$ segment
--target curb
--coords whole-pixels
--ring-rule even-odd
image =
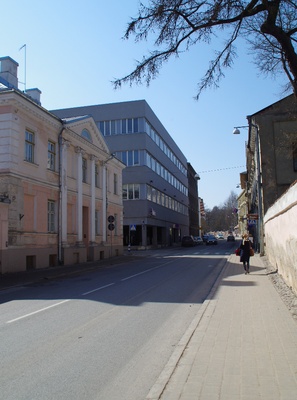
[[[232,255],[230,255],[227,259],[223,259],[218,266],[222,268],[211,289],[209,293],[204,301],[201,306],[196,316],[193,320],[176,347],[156,382],[150,390],[145,400],[160,400],[163,393],[175,370],[178,364],[194,333],[207,310],[207,309],[217,290],[222,280],[223,275],[231,259]]]

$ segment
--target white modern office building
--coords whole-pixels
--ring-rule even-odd
[[[166,246],[180,243],[182,235],[189,234],[189,206],[187,168],[187,160],[170,135],[145,100],[140,100],[116,103],[86,106],[56,110],[50,111],[61,118],[66,118],[87,115],[92,116],[100,131],[104,137],[111,152],[127,166],[123,171],[123,184],[122,188],[124,209],[123,220],[124,246],[128,245],[145,248],[152,246]]]

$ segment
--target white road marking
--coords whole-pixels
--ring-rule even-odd
[[[56,303],[52,305],[38,310],[31,313],[29,313],[19,317],[6,322],[7,324],[23,319],[38,313],[42,312],[46,310],[57,306],[70,301],[70,299],[69,299]]]
[[[121,281],[125,281],[138,276],[151,271],[159,268],[165,265],[165,264],[169,264],[167,263],[165,263],[156,267],[152,268],[149,269],[138,273],[127,277],[122,279],[121,280]]]
[[[99,287],[87,292],[83,293],[82,296],[85,296],[91,293],[101,290],[110,286],[114,285],[116,283],[111,283],[109,284],[108,284],[104,286]]]

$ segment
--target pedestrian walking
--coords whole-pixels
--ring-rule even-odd
[[[249,236],[247,233],[243,235],[243,239],[241,244],[240,246],[241,252],[240,256],[240,260],[243,264],[244,270],[245,270],[245,274],[249,274],[250,264],[250,257],[252,246],[252,244],[250,240],[249,241]]]

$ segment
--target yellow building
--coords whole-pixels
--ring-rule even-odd
[[[123,217],[122,192],[122,171],[125,165],[111,154],[92,117],[85,116],[61,120],[41,106],[39,96],[41,92],[37,89],[22,92],[15,86],[18,64],[9,57],[2,57],[0,61],[0,261],[0,273],[23,271],[30,269],[92,261],[120,255],[123,249],[122,221]]]

